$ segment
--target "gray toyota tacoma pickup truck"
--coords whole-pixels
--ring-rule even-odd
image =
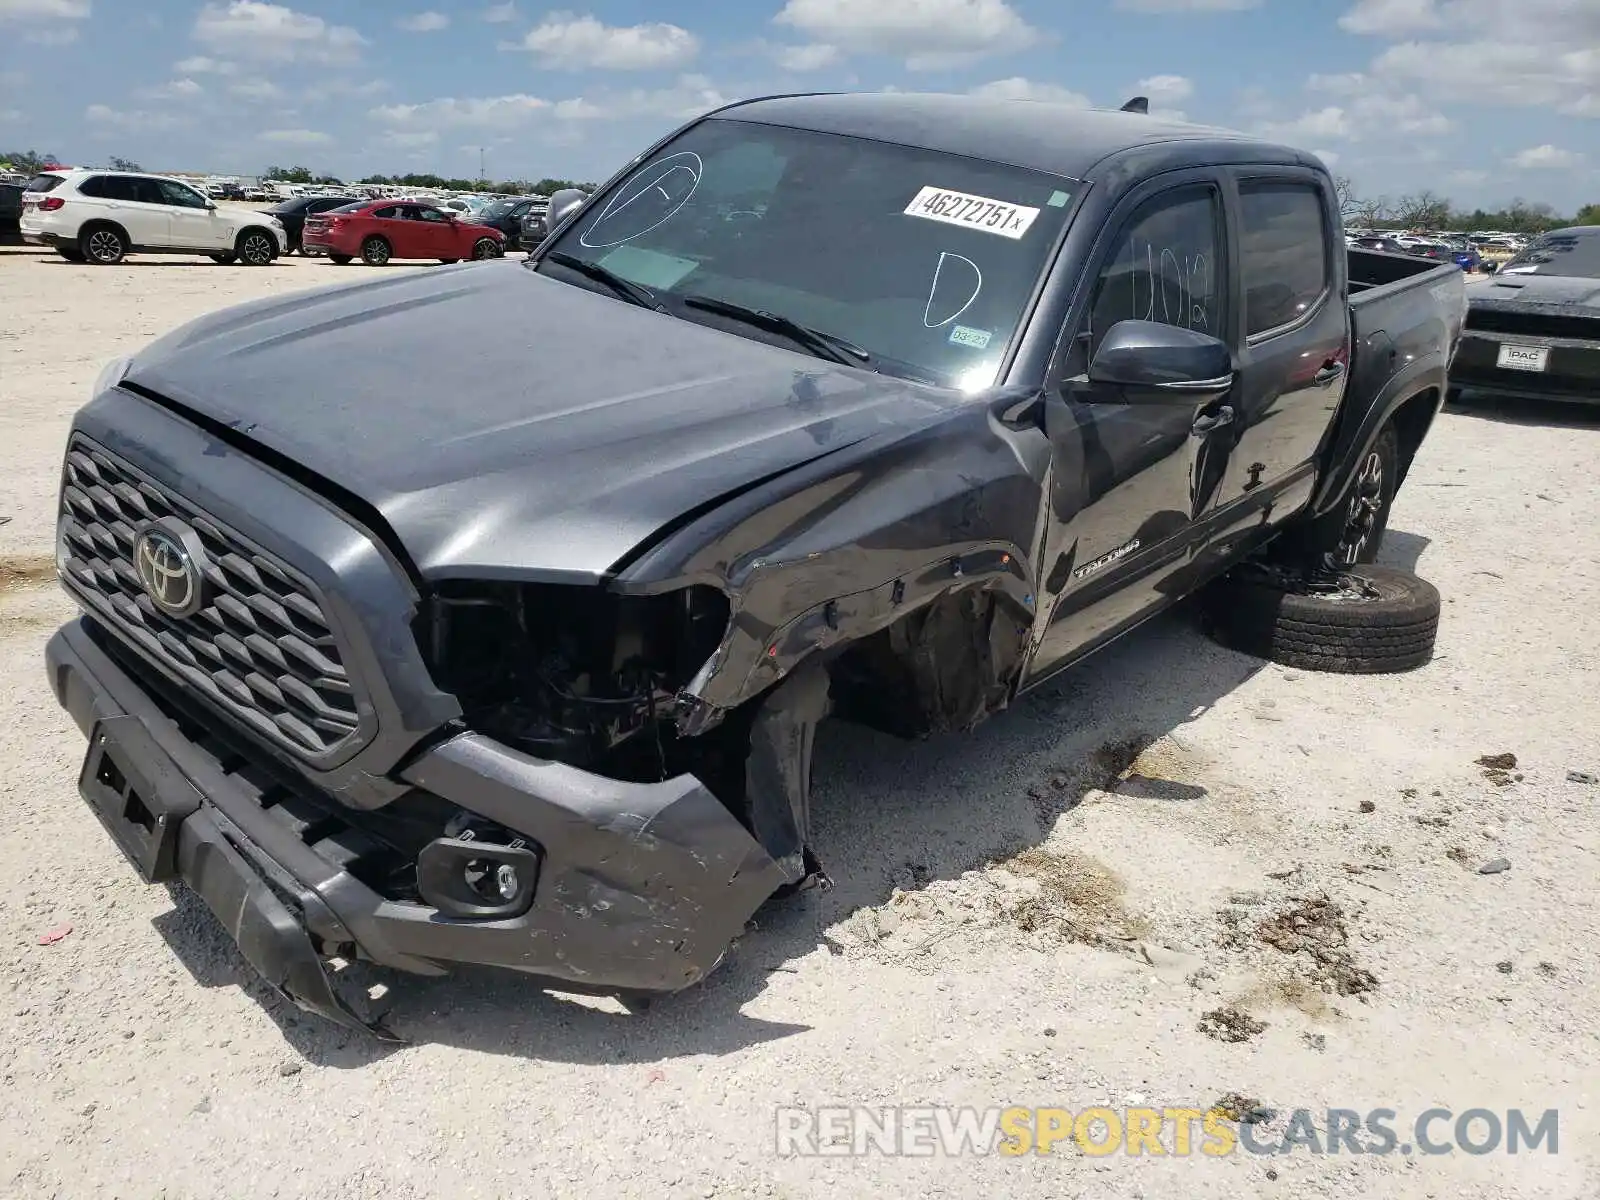
[[[435,976],[457,962],[509,967],[550,985],[635,996],[671,993],[707,976],[767,898],[823,878],[809,838],[814,730],[830,714],[910,736],[966,728],[1247,558],[1272,568],[1229,593],[1234,641],[1337,670],[1405,669],[1430,655],[1438,594],[1372,562],[1394,494],[1439,408],[1465,305],[1459,270],[1344,248],[1330,175],[1311,154],[1147,115],[974,98],[885,94],[774,97],[727,106],[674,131],[589,196],[553,197],[550,236],[525,260],[463,265],[250,303],[198,319],[107,369],[70,429],[59,503],[58,574],[83,613],[48,643],[52,689],[89,739],[79,791],[142,878],[192,887],[268,981],[305,1009],[362,1025],[326,971],[334,957]]]

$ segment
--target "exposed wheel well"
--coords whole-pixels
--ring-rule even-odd
[[[1396,411],[1390,419],[1396,430],[1399,446],[1399,476],[1402,483],[1430,427],[1439,404],[1439,393],[1437,389],[1429,388],[1409,398]]]

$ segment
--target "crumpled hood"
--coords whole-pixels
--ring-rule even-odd
[[[1550,305],[1567,305],[1600,309],[1600,280],[1585,277],[1552,275],[1533,272],[1496,275],[1485,288],[1475,290],[1474,302],[1480,300],[1496,304],[1511,303]]]
[[[425,577],[596,578],[666,524],[753,484],[876,434],[923,424],[958,402],[947,392],[850,368],[654,312],[536,274],[511,260],[395,274],[384,280],[249,303],[201,319],[157,341],[134,359],[126,380],[236,429],[360,497],[381,513]]]

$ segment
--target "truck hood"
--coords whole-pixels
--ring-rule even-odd
[[[424,576],[593,581],[667,525],[769,478],[874,435],[924,424],[960,402],[957,394],[848,367],[634,306],[502,260],[399,274],[376,282],[258,301],[205,317],[155,342],[134,359],[124,380],[233,429],[360,497],[381,514]]]
[[[1485,287],[1477,291],[1472,300],[1491,302],[1498,308],[1510,304],[1575,306],[1600,310],[1600,280],[1582,277],[1554,275],[1532,272],[1498,275]]]

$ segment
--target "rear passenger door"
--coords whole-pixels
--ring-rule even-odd
[[[1243,341],[1239,351],[1235,397],[1238,434],[1214,501],[1222,524],[1220,535],[1282,520],[1308,503],[1314,486],[1316,457],[1329,434],[1344,391],[1349,360],[1348,309],[1345,301],[1346,257],[1335,199],[1324,174],[1297,168],[1239,168],[1233,175],[1230,200],[1237,236]]]
[[[169,245],[171,227],[162,198],[153,180],[123,175],[103,175],[86,179],[79,186],[79,193],[94,200],[88,219],[99,214],[123,227],[134,247],[150,247],[163,248]]]

